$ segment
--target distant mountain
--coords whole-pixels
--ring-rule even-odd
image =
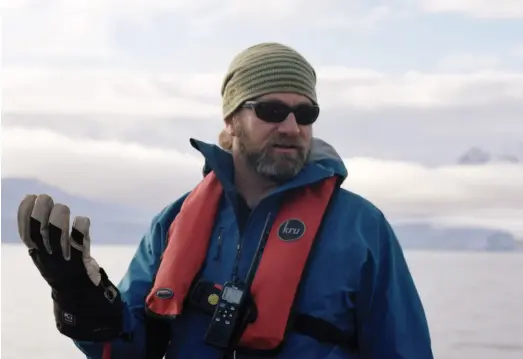
[[[505,154],[495,155],[490,153],[485,150],[478,147],[472,147],[458,158],[457,163],[463,165],[478,165],[490,163],[523,163],[523,159],[515,154]]]
[[[95,245],[112,244],[137,244],[148,228],[154,213],[137,208],[96,201],[66,193],[60,189],[31,179],[8,178],[1,181],[2,201],[1,234],[3,242],[18,242],[16,215],[19,203],[24,196],[29,193],[47,193],[57,201],[68,205],[74,215],[82,215],[89,216],[92,222],[91,235]],[[523,250],[523,245],[519,242],[509,233],[504,231],[474,227],[440,228],[427,223],[416,224],[392,224],[404,249],[503,251]]]
[[[77,215],[88,216],[91,220],[91,235],[97,243],[132,243],[137,242],[147,229],[154,213],[137,208],[109,203],[103,203],[67,193],[56,187],[50,186],[37,180],[17,178],[2,178],[1,183],[2,198],[1,205],[2,214],[1,219],[2,226],[1,230],[2,242],[12,242],[18,240],[18,235],[16,219],[19,204],[26,194],[40,194],[45,193],[53,197],[54,201],[68,205],[71,211],[72,216]]]
[[[414,223],[410,224],[397,224],[393,225],[395,231],[401,243],[404,248],[413,249],[450,250],[466,250],[489,251],[510,251],[523,250],[522,244],[515,240],[514,236],[509,232],[500,230],[485,228],[464,226],[452,227],[439,227],[426,223]]]

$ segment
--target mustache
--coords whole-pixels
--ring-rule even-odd
[[[268,144],[270,146],[282,146],[291,147],[302,148],[305,146],[304,145],[300,139],[286,136],[279,136],[270,140]]]

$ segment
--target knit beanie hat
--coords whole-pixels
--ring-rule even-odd
[[[295,50],[287,46],[277,43],[262,43],[250,47],[239,53],[231,62],[222,85],[221,92],[223,100],[223,117],[226,118],[236,110],[243,102],[271,92],[291,92],[301,94],[307,97],[317,105],[316,88],[316,73],[310,63],[300,54]]]

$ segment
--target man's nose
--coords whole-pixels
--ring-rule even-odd
[[[290,113],[284,121],[279,124],[278,128],[278,132],[287,134],[294,135],[298,134],[300,131],[299,126],[293,113]]]

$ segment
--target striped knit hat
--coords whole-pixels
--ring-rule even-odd
[[[250,47],[242,51],[232,60],[222,85],[221,92],[223,100],[223,115],[225,119],[236,110],[243,102],[268,93],[277,92],[291,92],[301,94],[307,97],[317,105],[316,89],[316,73],[310,63],[300,54],[295,50],[287,46],[277,43],[262,43]]]

